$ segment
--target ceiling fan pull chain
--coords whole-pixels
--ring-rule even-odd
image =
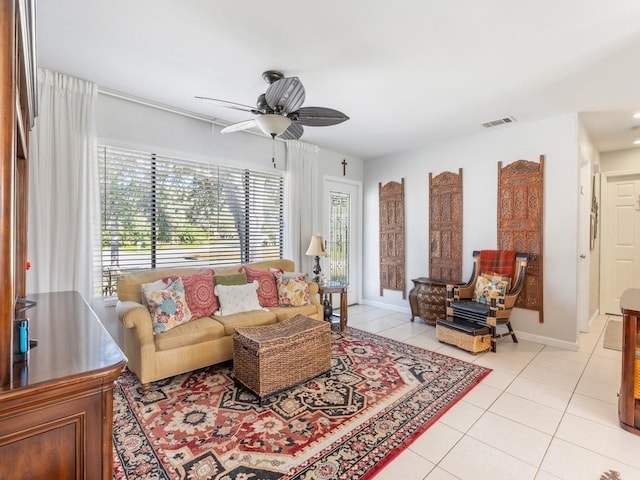
[[[272,138],[272,161],[273,167],[274,169],[278,166],[276,166],[275,155],[275,138],[276,137]]]

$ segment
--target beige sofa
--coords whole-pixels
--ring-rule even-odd
[[[116,309],[119,320],[124,324],[124,351],[128,359],[128,368],[136,374],[141,382],[144,394],[149,391],[151,382],[228,360],[233,358],[233,336],[236,327],[243,326],[269,325],[296,315],[301,314],[317,319],[323,319],[323,309],[318,297],[318,285],[314,282],[309,283],[310,304],[297,307],[269,307],[268,311],[258,310],[223,316],[214,315],[193,320],[164,332],[154,335],[150,313],[142,303],[141,285],[155,281],[165,277],[185,275],[199,271],[201,267],[150,269],[134,273],[124,274],[118,278],[118,301]],[[282,259],[246,264],[256,269],[278,268],[284,271],[295,271],[294,261]],[[239,273],[241,264],[227,267],[214,267],[216,274]]]

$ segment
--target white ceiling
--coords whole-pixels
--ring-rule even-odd
[[[219,107],[194,98],[197,94],[254,106],[257,96],[267,88],[260,73],[273,68],[289,76],[298,76],[306,88],[306,105],[336,108],[352,118],[345,123],[329,127],[306,127],[303,140],[337,152],[365,159],[407,150],[483,131],[482,123],[511,115],[521,123],[571,112],[587,112],[582,116],[596,146],[602,151],[632,148],[632,140],[640,137],[631,114],[640,108],[640,0],[540,0],[527,2],[510,0],[324,0],[320,1],[300,0],[37,0],[38,61],[41,66],[96,82],[100,87],[231,123],[251,118],[251,114]]]

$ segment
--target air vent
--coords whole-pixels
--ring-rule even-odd
[[[501,125],[506,124],[512,123],[517,121],[515,117],[511,116],[507,117],[506,117],[488,122],[483,123],[482,126],[486,128],[489,128]]]

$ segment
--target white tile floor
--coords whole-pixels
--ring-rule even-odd
[[[580,336],[580,351],[572,352],[521,340],[517,345],[507,337],[500,342],[496,353],[487,352],[475,356],[459,349],[439,343],[435,336],[435,328],[418,319],[413,323],[409,321],[409,315],[366,305],[349,306],[349,326],[387,337],[494,369],[485,379],[376,476],[376,480],[453,480],[507,479],[512,480],[597,480],[608,470],[619,471],[623,480],[640,480],[640,437],[620,428],[617,413],[617,394],[620,382],[620,352],[602,348],[602,336],[608,317],[604,315],[597,319],[590,332]]]

